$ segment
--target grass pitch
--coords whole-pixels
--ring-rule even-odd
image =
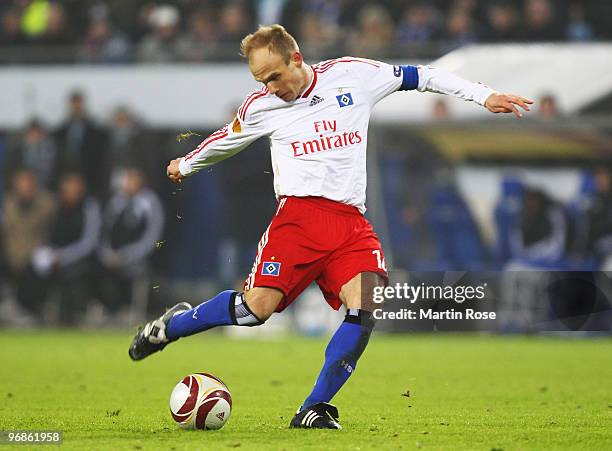
[[[460,335],[375,335],[350,381],[334,400],[340,411],[343,431],[288,430],[288,421],[311,387],[321,365],[326,339],[285,338],[272,341],[231,340],[211,332],[179,341],[161,353],[136,364],[126,356],[132,333],[34,332],[5,332],[0,332],[0,429],[59,429],[64,431],[63,449],[161,450],[228,449],[366,449],[479,450],[612,449],[612,340]],[[168,399],[173,386],[187,373],[205,370],[221,377],[230,387],[235,405],[228,424],[220,431],[184,431],[175,425],[168,412]]]

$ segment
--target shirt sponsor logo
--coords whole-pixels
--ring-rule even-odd
[[[353,101],[351,93],[345,93],[337,96],[336,97],[337,100],[340,107],[340,108],[352,105],[354,104]]]
[[[336,120],[318,120],[313,122],[313,128],[317,136],[310,140],[304,141],[297,141],[291,142],[294,157],[299,157],[324,151],[335,150],[339,150],[354,145],[361,144],[363,140],[359,130],[354,130],[338,131],[338,125]]]
[[[277,276],[277,278],[280,274],[280,270],[281,264],[280,262],[263,262],[262,266],[262,270],[261,274],[263,275],[272,276]]]

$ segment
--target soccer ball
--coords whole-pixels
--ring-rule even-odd
[[[170,401],[170,409],[173,419],[182,427],[188,429],[220,429],[228,420],[231,412],[232,402],[231,395],[228,388],[219,378],[207,373],[195,373],[185,377],[176,385],[171,394]]]

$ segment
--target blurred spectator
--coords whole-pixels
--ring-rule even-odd
[[[538,110],[538,117],[545,120],[554,120],[560,116],[558,108],[557,101],[555,96],[551,94],[542,95],[537,103],[539,107]]]
[[[437,99],[434,103],[433,112],[433,116],[434,120],[441,121],[450,119],[450,114],[447,102],[443,99]]]
[[[6,163],[6,168],[4,180],[8,183],[10,183],[14,174],[18,169],[23,168],[30,170],[34,173],[37,181],[46,189],[53,190],[55,186],[57,169],[56,165],[57,153],[57,148],[54,141],[42,124],[37,120],[32,120],[27,126],[16,144],[9,151]]]
[[[110,23],[106,16],[95,18],[91,21],[87,30],[85,38],[81,45],[81,57],[82,61],[90,63],[121,63],[129,61],[130,55],[130,45],[125,36],[115,30]]]
[[[71,30],[67,21],[66,11],[61,3],[50,3],[47,16],[46,30],[41,37],[41,41],[46,45],[68,45],[75,44],[76,39]]]
[[[149,13],[156,7],[156,3],[162,3],[157,1],[153,2],[149,1],[101,0],[100,0],[88,8],[87,14],[90,20],[101,17],[106,16],[113,27],[125,34],[129,40],[131,45],[134,46],[142,39],[149,30]]]
[[[357,56],[375,57],[380,56],[380,52],[387,48],[391,44],[393,36],[393,24],[390,14],[383,6],[375,4],[367,4],[359,13],[356,33],[353,35],[351,52]]]
[[[58,205],[51,224],[49,236],[42,246],[37,247],[33,253],[32,266],[38,279],[35,283],[41,285],[42,300],[56,294],[59,299],[59,317],[63,325],[73,325],[84,311],[87,302],[91,296],[92,263],[91,258],[98,242],[101,224],[101,213],[97,201],[87,196],[85,181],[79,173],[65,173],[59,183],[58,196]]]
[[[559,19],[556,15],[549,0],[525,0],[523,26],[521,33],[521,38],[526,41],[530,42],[557,41],[562,40],[564,35],[562,26]]]
[[[449,14],[446,22],[445,35],[446,44],[444,49],[447,51],[451,51],[469,44],[476,42],[477,37],[475,25],[470,12],[466,9],[454,9]]]
[[[612,2],[597,0],[584,0],[579,3],[584,9],[588,22],[593,29],[596,37],[599,39],[612,40],[612,28],[610,24],[612,21]]]
[[[568,258],[569,245],[572,232],[572,225],[563,207],[539,188],[524,187],[521,202],[521,207],[519,216],[510,227],[510,248],[511,258],[503,269],[498,310],[500,314],[500,329],[510,332],[523,331],[533,331],[537,323],[551,320],[551,313],[567,302],[559,300],[568,293],[561,289],[557,294],[550,290],[556,290],[550,282],[558,271],[574,269]]]
[[[325,25],[338,28],[342,26],[342,22],[345,15],[345,10],[356,6],[355,2],[343,0],[309,0],[304,3],[304,11],[306,14],[311,13],[317,15],[325,24]]]
[[[152,30],[145,36],[139,44],[138,51],[138,57],[140,61],[156,63],[165,63],[175,61],[178,57],[180,41],[178,31],[180,20],[179,10],[172,5],[166,4],[154,8],[147,17]]]
[[[300,17],[299,28],[299,39],[300,47],[304,53],[309,58],[314,60],[324,58],[331,47],[334,43],[335,32],[333,27],[329,26],[327,22],[322,20],[321,17],[313,13],[306,13]]]
[[[396,38],[400,44],[423,44],[431,41],[437,33],[439,28],[437,19],[431,6],[422,2],[408,6],[404,12],[397,29]]]
[[[191,62],[200,62],[205,60],[217,50],[218,42],[218,38],[215,24],[213,18],[213,11],[201,9],[196,11],[190,16],[188,33],[180,40],[179,49],[181,59]]]
[[[561,267],[567,251],[569,228],[568,220],[562,207],[545,193],[539,189],[527,188],[523,190],[522,209],[519,221],[512,229],[510,240],[511,251],[513,260],[521,264],[544,269]]]
[[[234,1],[223,5],[219,13],[219,43],[229,50],[238,48],[242,39],[248,34],[252,32],[251,27],[252,27],[251,20],[248,14],[248,9],[244,2]]]
[[[34,171],[26,169],[20,169],[15,171],[11,178],[11,188],[5,195],[1,226],[4,257],[16,297],[20,304],[24,307],[34,316],[38,316],[41,305],[40,285],[35,283],[36,278],[30,264],[33,251],[47,239],[51,219],[55,209],[55,202],[52,195],[40,188]]]
[[[485,41],[494,42],[508,42],[517,40],[519,36],[518,25],[518,13],[513,4],[508,1],[494,3],[487,8],[486,16],[487,18],[487,26],[484,38]]]
[[[21,30],[20,16],[18,10],[12,8],[6,10],[2,15],[0,26],[0,46],[11,46],[22,45],[26,43],[26,39]]]
[[[471,16],[475,13],[478,5],[478,0],[454,0],[449,10],[452,11],[461,11],[466,13]]]
[[[58,147],[58,156],[57,169],[59,174],[68,171],[75,171],[83,174],[90,193],[98,197],[102,197],[107,193],[108,175],[108,166],[109,162],[107,150],[106,135],[104,131],[98,128],[88,116],[86,111],[84,94],[78,91],[74,91],[68,97],[68,118],[59,128],[56,132]]]
[[[575,1],[569,5],[569,21],[566,33],[568,39],[572,41],[586,41],[594,39],[594,33],[592,28],[585,19],[585,14],[583,5]]]
[[[149,131],[144,130],[132,112],[126,107],[120,107],[115,110],[112,119],[109,135],[110,186],[113,191],[118,191],[124,170],[129,167],[139,167],[152,188],[159,192],[162,184],[166,181],[165,168],[167,161],[161,151],[161,147],[154,140],[153,134]]]
[[[164,217],[163,209],[158,196],[147,186],[142,170],[135,168],[126,168],[123,173],[119,191],[111,197],[104,211],[102,239],[97,254],[105,273],[101,280],[100,291],[101,298],[106,308],[115,314],[121,308],[130,306],[138,311],[139,315],[144,315],[150,286],[148,279],[150,271],[149,260],[162,236]]]

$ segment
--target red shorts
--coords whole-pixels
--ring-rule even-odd
[[[329,305],[336,310],[342,305],[339,296],[341,288],[360,272],[375,272],[387,278],[383,252],[378,238],[371,225],[355,207],[319,197],[284,197],[279,202],[277,211],[268,228],[264,233],[258,245],[258,252],[250,275],[245,282],[245,291],[255,287],[270,287],[278,289],[284,293],[284,298],[275,311],[280,312],[292,303],[312,282],[316,281]]]

